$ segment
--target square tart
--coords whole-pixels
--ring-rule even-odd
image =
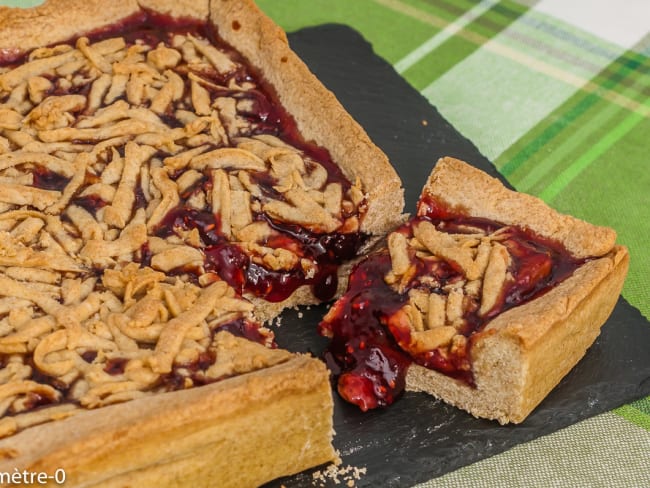
[[[275,348],[272,332],[260,325],[288,307],[330,300],[345,288],[347,268],[372,244],[402,220],[403,192],[399,179],[383,153],[290,49],[285,34],[250,1],[48,0],[41,6],[26,10],[0,8],[0,437],[0,471],[66,472],[66,481],[77,486],[254,486],[337,458],[332,446],[332,402],[328,371],[321,361]]]
[[[558,213],[537,198],[505,188],[502,183],[462,161],[447,157],[438,161],[421,194],[416,216],[388,235],[386,247],[360,263],[351,273],[349,290],[335,303],[319,326],[322,334],[333,338],[328,355],[335,367],[342,370],[337,386],[342,396],[364,410],[392,403],[402,390],[425,391],[478,417],[497,420],[501,423],[521,423],[583,356],[595,340],[619,297],[628,268],[629,256],[626,248],[617,244],[615,231]]]

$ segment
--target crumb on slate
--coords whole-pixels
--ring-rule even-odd
[[[346,486],[351,488],[355,486],[357,481],[361,479],[361,476],[365,475],[367,471],[365,467],[361,468],[349,465],[344,467],[332,464],[323,470],[318,470],[312,474],[313,480],[313,486],[325,487],[325,484],[328,480],[334,482],[337,486],[343,482]]]

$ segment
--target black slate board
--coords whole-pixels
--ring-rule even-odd
[[[335,447],[340,451],[344,466],[366,467],[367,473],[355,486],[406,487],[436,477],[460,467],[504,451],[518,444],[555,431],[643,396],[650,394],[650,325],[635,308],[620,298],[613,314],[604,327],[600,337],[583,359],[533,413],[526,421],[517,426],[499,426],[496,422],[480,420],[423,394],[407,393],[390,408],[362,413],[355,407],[345,403],[335,394]],[[458,133],[424,98],[396,73],[390,65],[373,53],[370,45],[357,33],[346,26],[325,25],[299,31],[288,36],[291,46],[385,152],[397,169],[406,189],[406,211],[413,212],[420,191],[431,169],[439,157],[449,155],[465,160],[494,176],[499,176],[495,169],[471,142]],[[279,345],[295,351],[311,352],[319,356],[328,342],[316,334],[316,326],[326,310],[325,305],[307,310],[285,312],[276,334]],[[311,471],[269,483],[269,487],[291,487],[314,486]]]

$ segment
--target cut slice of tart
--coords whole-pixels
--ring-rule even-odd
[[[0,9],[0,436],[0,446],[7,473],[16,467],[51,473],[61,467],[76,486],[140,484],[252,486],[337,458],[332,447],[332,402],[327,370],[318,360],[274,349],[273,334],[259,325],[287,307],[330,300],[345,287],[346,267],[402,219],[403,196],[400,181],[384,155],[290,49],[284,34],[249,1],[49,0],[35,9]]]
[[[339,372],[338,390],[345,399],[365,409],[390,404],[403,389],[428,392],[479,417],[495,419],[502,423],[523,421],[590,348],[618,299],[630,260],[626,248],[615,244],[616,232],[556,212],[537,198],[506,189],[499,181],[456,159],[444,158],[438,162],[422,192],[416,216],[388,236],[386,246],[360,263],[352,272],[348,291],[335,303],[320,325],[321,333],[333,338],[327,355],[331,366]]]

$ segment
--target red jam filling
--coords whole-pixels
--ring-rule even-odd
[[[227,241],[220,232],[218,218],[208,210],[196,210],[185,203],[194,191],[211,189],[212,182],[207,175],[181,196],[182,202],[166,216],[156,231],[156,236],[165,237],[182,230],[198,229],[205,246],[205,270],[216,273],[241,293],[248,292],[272,302],[284,301],[300,286],[309,285],[317,298],[323,301],[332,299],[337,289],[337,269],[341,263],[356,256],[367,236],[360,233],[318,233],[292,225],[272,221],[268,216],[259,213],[253,217],[258,220],[266,220],[281,235],[263,244],[268,247],[290,249],[298,255],[312,260],[316,265],[317,271],[314,276],[307,276],[302,268],[280,271],[270,270],[255,262],[238,246]],[[123,37],[128,46],[140,41],[153,47],[162,42],[169,44],[175,34],[189,34],[208,39],[237,63],[238,68],[226,74],[220,74],[214,70],[201,70],[201,76],[219,86],[205,86],[212,99],[223,96],[251,100],[250,108],[237,113],[249,122],[249,131],[240,133],[241,137],[265,134],[275,136],[296,148],[325,168],[328,174],[327,183],[340,183],[345,193],[352,185],[332,159],[328,151],[302,138],[293,119],[278,102],[272,87],[249,66],[240,54],[220,40],[217,33],[205,23],[187,19],[178,20],[144,11],[109,28],[88,35],[92,42],[118,35]],[[70,179],[37,166],[33,169],[35,187],[62,191]],[[96,195],[76,196],[70,202],[82,207],[93,215],[108,203]],[[272,186],[277,183],[266,173],[253,173],[250,178],[258,183],[263,193],[273,199],[279,196]],[[171,109],[160,117],[171,127],[183,127]],[[136,188],[134,210],[145,207],[147,203],[139,183]],[[244,91],[224,88],[232,79],[239,85],[245,82],[253,83],[256,88]],[[143,247],[140,258],[141,265],[147,265],[152,255]],[[71,94],[71,90],[63,92],[55,85],[48,94]],[[5,56],[0,63],[7,65],[21,60]],[[89,83],[82,88],[88,91]],[[182,171],[172,177],[178,178]]]
[[[216,331],[216,333],[223,332],[228,332],[237,337],[241,337],[260,344],[265,344],[267,340],[266,336],[260,333],[258,325],[245,319],[238,319],[220,326]],[[274,341],[271,345],[272,348],[278,348]]]
[[[104,368],[104,372],[110,375],[119,375],[124,373],[126,366],[128,362],[128,359],[122,358],[113,358],[108,360]]]
[[[254,262],[238,245],[231,243],[219,232],[220,226],[216,216],[208,211],[201,211],[181,205],[168,213],[155,232],[156,236],[163,237],[182,231],[197,229],[206,246],[203,250],[205,271],[214,272],[240,293],[248,292],[272,302],[277,302],[287,299],[299,286],[310,285],[315,296],[324,301],[331,299],[335,294],[338,284],[337,272],[339,264],[354,257],[366,238],[364,234],[356,233],[346,234],[340,233],[318,234],[297,226],[275,222],[264,215],[257,215],[256,219],[266,219],[280,234],[264,244],[270,247],[290,249],[300,256],[311,258],[317,265],[318,270],[314,276],[308,277],[300,267],[286,271],[274,271]]]
[[[345,400],[357,405],[363,410],[391,404],[404,389],[406,372],[411,363],[415,363],[440,372],[474,386],[470,350],[475,334],[481,331],[491,319],[503,312],[540,296],[571,275],[583,261],[575,260],[559,245],[522,229],[509,227],[507,239],[500,242],[507,247],[512,259],[509,269],[512,278],[504,288],[495,306],[485,316],[479,316],[476,307],[468,307],[463,314],[464,325],[458,332],[468,338],[464,347],[439,349],[412,354],[408,353],[411,340],[410,324],[401,320],[402,314],[397,313],[408,300],[408,292],[412,289],[422,289],[429,293],[443,293],[444,286],[464,278],[462,271],[449,262],[424,260],[414,256],[417,271],[401,294],[383,280],[391,267],[389,253],[384,251],[371,255],[353,270],[347,292],[335,304],[319,326],[319,332],[332,339],[325,355],[327,362],[338,377],[338,391]],[[470,225],[490,233],[502,227],[499,223],[467,217],[454,213],[431,201],[424,200],[419,203],[418,216],[397,230],[411,237],[413,226],[423,219],[434,224],[438,230],[453,233],[465,232],[463,226]],[[430,282],[422,277],[436,277],[434,289]]]
[[[45,168],[37,165],[32,171],[33,179],[32,185],[37,188],[48,190],[63,191],[71,179],[52,171],[50,171]]]
[[[385,324],[389,317],[400,309],[409,297],[395,293],[384,281],[383,277],[391,268],[390,259],[387,253],[379,253],[371,256],[356,266],[351,275],[347,293],[336,302],[325,318],[319,325],[319,333],[333,338],[325,354],[326,361],[331,371],[338,376],[338,391],[345,400],[357,405],[364,411],[374,408],[391,404],[403,390],[405,385],[405,372],[411,360],[396,344]]]

